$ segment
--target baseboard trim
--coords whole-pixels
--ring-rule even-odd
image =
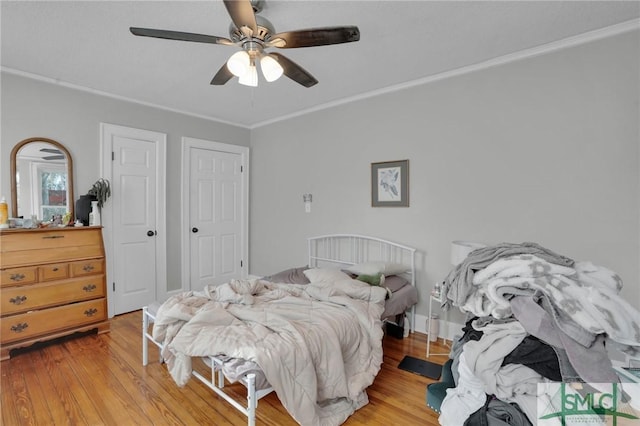
[[[439,326],[438,337],[448,340],[452,340],[458,336],[458,337],[462,335],[462,329],[464,325],[450,321],[439,319]],[[415,331],[426,334],[428,334],[427,329],[428,316],[424,315],[416,314],[416,318]]]

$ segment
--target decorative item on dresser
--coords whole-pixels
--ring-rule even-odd
[[[8,359],[11,350],[74,333],[97,329],[98,333],[108,332],[110,328],[107,313],[107,303],[104,248],[101,227],[18,229],[1,230],[0,238],[0,360]]]

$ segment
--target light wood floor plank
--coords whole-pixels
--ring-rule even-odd
[[[21,359],[17,364],[10,372],[10,380],[11,384],[10,389],[15,407],[15,411],[21,422],[32,423],[34,422],[33,416],[34,410],[29,397],[26,386],[24,374],[24,363]]]
[[[67,343],[71,353],[74,353],[77,376],[86,386],[101,390],[99,396],[95,401],[96,408],[105,424],[122,424],[131,423],[139,425],[152,423],[150,419],[142,415],[136,407],[131,406],[130,402],[132,399],[123,384],[118,380],[109,367],[111,363],[104,363],[100,361],[107,358],[108,354],[101,343],[105,339],[90,339],[95,341],[90,352],[84,350],[85,344],[90,338],[76,339]]]
[[[73,362],[66,362],[58,363],[57,367],[59,376],[64,380],[67,388],[79,405],[81,414],[87,424],[96,425],[105,425],[105,420],[101,418],[94,402],[99,398],[99,393],[97,393],[95,387],[86,388],[74,370],[78,362],[74,359]],[[75,358],[75,354],[71,353],[68,349],[68,345],[53,345],[49,348],[54,355],[60,359],[65,359]]]
[[[9,368],[2,368],[0,365],[0,377],[1,381],[0,392],[0,396],[2,416],[2,425],[14,425],[21,424],[16,411],[17,406],[14,402],[12,397],[10,372],[13,367]],[[5,364],[4,362],[0,364]]]
[[[17,356],[16,360],[19,358],[25,358],[32,366],[34,373],[34,377],[29,382],[29,386],[35,388],[40,388],[41,394],[33,394],[32,398],[37,398],[42,397],[48,408],[49,419],[50,423],[54,419],[67,419],[66,409],[61,399],[57,397],[57,391],[53,383],[51,376],[47,374],[42,355],[42,351],[36,350]],[[0,368],[4,367],[4,363],[1,363]],[[47,424],[45,418],[45,423],[40,424]],[[4,407],[3,412],[4,415]]]
[[[39,381],[38,373],[39,365],[33,364],[28,356],[25,356],[20,359],[16,368],[22,370],[25,384],[26,394],[29,400],[29,411],[26,416],[32,418],[34,424],[46,424],[52,416],[48,406],[46,396]]]
[[[125,339],[115,339],[112,331],[110,338],[112,339],[111,346],[119,356],[113,358],[111,367],[123,384],[133,390],[128,393],[136,405],[153,420],[161,418],[168,424],[174,425],[187,424],[201,424],[192,414],[192,406],[184,399],[184,395],[176,392],[173,388],[175,386],[165,369],[160,368],[154,369],[146,369],[142,367],[140,355],[135,352]]]
[[[236,426],[246,426],[246,417],[197,380],[190,380],[182,389],[174,383],[164,365],[158,362],[158,349],[150,345],[149,365],[143,368],[141,360],[141,311],[115,317],[111,322],[111,332],[71,339],[15,355],[11,359],[0,363],[0,396],[2,425],[11,426],[34,425],[183,425],[210,424]],[[369,403],[355,413],[344,423],[348,426],[438,425],[437,414],[430,410],[425,404],[426,386],[433,380],[398,369],[398,365],[406,354],[424,359],[426,350],[426,335],[416,333],[407,338],[398,339],[388,336],[384,337],[384,361],[378,376],[368,390]],[[293,426],[297,424],[285,410],[276,395],[273,393],[258,401],[257,426]],[[246,403],[245,387],[235,384],[226,387],[242,405]],[[446,355],[429,359],[440,364],[446,361]],[[447,352],[447,348],[437,343],[434,348],[438,352]],[[198,360],[193,367],[206,372],[206,368]]]
[[[54,388],[54,393],[47,396],[50,398],[59,399],[65,410],[63,418],[52,419],[52,424],[87,424],[86,420],[83,416],[84,407],[81,407],[74,394],[77,388],[73,382],[67,382],[59,367],[61,365],[68,365],[72,359],[61,356],[56,345],[52,345],[44,349],[39,350],[42,361],[42,374],[47,374],[51,380]],[[2,362],[2,367],[11,360]],[[88,410],[93,407],[87,407]]]

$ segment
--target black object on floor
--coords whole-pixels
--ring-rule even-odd
[[[386,330],[387,334],[398,339],[403,339],[404,335],[404,328],[390,322],[386,322]]]
[[[442,365],[434,363],[413,357],[409,356],[405,356],[398,366],[399,369],[405,370],[411,372],[433,379],[439,379],[442,371]]]

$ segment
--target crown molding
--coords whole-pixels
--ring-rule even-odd
[[[284,116],[254,124],[249,128],[253,129],[310,113],[369,98],[395,92],[422,85],[510,63],[546,54],[614,36],[640,29],[640,18],[585,33],[513,53],[494,58],[489,60],[463,67],[443,72],[408,82],[402,83],[350,97],[327,103]]]
[[[238,127],[249,129],[249,126],[243,124],[237,123],[178,109],[169,107],[140,100],[99,90],[92,88],[67,82],[60,80],[3,66],[0,66],[0,72],[4,72],[15,75],[39,81],[89,93],[114,99],[137,104],[166,111],[185,115],[206,120]]]
[[[215,122],[253,130],[267,125],[323,110],[373,97],[395,92],[478,71],[550,53],[640,29],[640,19],[634,19],[622,23],[591,31],[578,35],[513,53],[494,58],[489,60],[407,82],[375,90],[362,94],[345,98],[306,109],[272,119],[249,125],[237,123],[156,104],[87,87],[36,74],[1,66],[0,71],[53,84],[72,89],[91,93],[97,95],[189,116]]]

